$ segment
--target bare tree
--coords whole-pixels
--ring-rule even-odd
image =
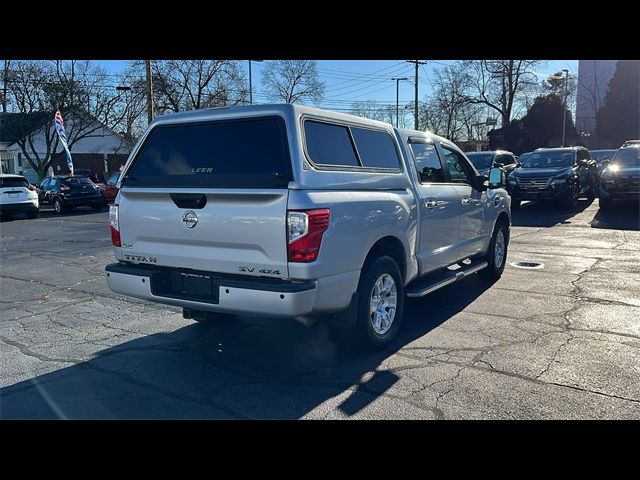
[[[90,61],[58,61],[16,61],[11,71],[8,93],[11,110],[18,115],[22,128],[17,142],[27,162],[41,178],[44,177],[60,145],[53,121],[55,111],[60,110],[64,116],[69,149],[72,151],[75,144],[85,138],[103,135],[103,122],[107,122],[111,112],[117,102],[116,89],[104,88],[105,70],[94,66]]]
[[[395,106],[388,104],[380,104],[372,100],[366,100],[368,101],[354,102],[351,107],[351,114],[380,121],[391,123],[395,123],[396,111]],[[403,128],[405,125],[405,116],[404,114],[406,110],[404,108],[399,112],[401,113],[400,124]]]
[[[267,96],[271,101],[289,103],[309,101],[316,103],[322,100],[324,93],[324,84],[319,78],[317,70],[317,62],[309,60],[278,60],[269,62],[262,71],[262,82]]]
[[[225,60],[153,60],[152,65],[154,96],[154,109],[157,114],[161,114],[198,109],[228,106],[247,103],[248,91],[244,74],[237,61]],[[130,74],[139,78],[144,78],[144,61],[131,61],[129,67]],[[135,94],[142,94],[145,87],[144,83],[135,84]]]
[[[471,60],[462,62],[472,80],[468,96],[469,103],[486,105],[498,113],[501,118],[502,126],[506,127],[510,124],[514,107],[520,93],[537,85],[536,78],[533,70],[542,62],[537,60]]]
[[[430,130],[454,141],[462,140],[464,136],[468,138],[473,137],[473,124],[477,122],[482,107],[470,101],[468,94],[473,82],[466,68],[460,64],[455,64],[436,71],[433,82],[433,95],[419,105],[419,126]]]

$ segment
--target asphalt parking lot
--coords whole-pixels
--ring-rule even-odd
[[[181,310],[121,297],[107,290],[103,267],[113,261],[106,212],[94,213],[88,209],[58,216],[47,210],[36,220],[17,219],[0,223],[1,246],[0,259],[0,418],[226,418],[510,419],[640,418],[640,212],[632,207],[606,214],[599,211],[597,199],[593,204],[583,202],[576,213],[544,205],[526,204],[514,214],[508,262],[535,261],[545,264],[543,269],[525,270],[508,265],[502,278],[491,286],[474,277],[418,300],[409,301],[404,325],[394,348],[366,356],[356,355],[339,345],[321,323],[309,328],[292,321],[247,317],[209,327],[182,318]]]

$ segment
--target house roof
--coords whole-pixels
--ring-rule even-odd
[[[49,120],[53,121],[53,114],[46,112],[34,112],[32,113],[0,113],[0,143],[6,143],[11,144],[24,137],[42,125]]]

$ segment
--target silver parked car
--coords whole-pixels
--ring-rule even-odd
[[[352,343],[369,348],[383,347],[392,341],[401,323],[405,296],[420,297],[476,272],[493,279],[500,276],[505,266],[510,228],[510,202],[502,169],[492,169],[488,178],[479,174],[462,152],[450,141],[426,132],[395,129],[390,124],[299,105],[264,105],[188,112],[157,117],[132,151],[118,183],[119,192],[109,214],[116,262],[106,267],[107,283],[113,291],[139,298],[183,307],[185,317],[203,321],[231,314],[293,317],[302,322],[331,321]]]

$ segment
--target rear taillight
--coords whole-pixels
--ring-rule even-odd
[[[290,210],[287,212],[288,262],[312,262],[317,259],[321,245],[323,233],[329,228],[330,209],[316,209],[314,210]]]
[[[118,205],[111,205],[109,211],[109,223],[111,234],[112,244],[117,247],[121,247],[121,240],[119,228],[119,224]]]
[[[29,184],[28,183],[27,189],[28,187],[28,190],[32,191],[36,191],[36,189],[33,185]]]
[[[70,187],[66,185],[61,185],[60,190],[62,191],[66,191],[70,190]]]

